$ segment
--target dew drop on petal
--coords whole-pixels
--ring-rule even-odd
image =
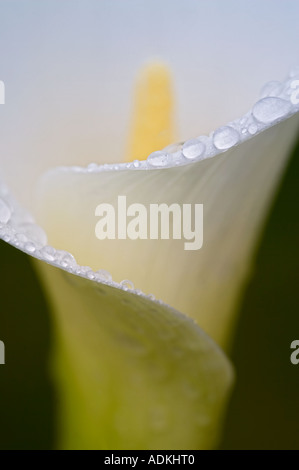
[[[123,288],[128,289],[133,290],[134,288],[134,284],[129,280],[122,280],[124,281],[120,281],[122,282],[120,283],[122,287],[125,287]]]
[[[201,157],[204,153],[205,149],[205,145],[200,141],[197,139],[192,139],[185,142],[182,148],[182,152],[185,158],[190,159],[195,159]]]
[[[55,260],[55,256],[56,250],[52,247],[50,246],[46,246],[41,249],[41,254],[45,260],[49,261],[53,261]]]
[[[0,200],[0,222],[6,224],[9,220],[11,216],[11,212],[7,204],[1,199]]]
[[[34,242],[42,245],[46,245],[47,241],[47,237],[43,229],[34,223],[25,223],[21,224],[17,224],[17,230],[18,232],[23,234],[30,240]]]
[[[66,267],[70,267],[75,265],[76,263],[75,258],[70,253],[66,253],[61,260],[61,266]]]
[[[97,277],[99,280],[108,281],[108,282],[112,281],[112,277],[110,273],[108,271],[104,270],[98,270],[97,272],[96,270]]]
[[[256,124],[250,124],[248,128],[248,132],[252,135],[254,135],[257,131],[258,129]]]
[[[271,123],[285,116],[290,112],[291,108],[291,104],[287,101],[280,98],[272,97],[268,97],[260,100],[254,105],[252,113],[255,118],[259,121],[265,124]]]
[[[157,168],[166,166],[170,161],[170,156],[169,154],[162,151],[155,151],[148,156],[147,161],[148,165],[149,165],[153,167],[157,167]]]
[[[36,247],[35,247],[34,243],[33,243],[29,241],[29,242],[26,243],[24,247],[25,251],[27,251],[29,253],[34,253],[36,251]]]
[[[147,298],[151,300],[155,300],[155,298],[154,294],[150,293],[151,294],[148,294]]]
[[[163,151],[169,154],[171,154],[176,153],[181,151],[183,143],[172,143],[163,149]]]
[[[144,294],[143,293],[140,289],[135,289],[134,292],[135,294],[140,296]]]
[[[87,278],[91,280],[97,279],[96,278],[96,274],[92,271],[90,271],[86,273]]]
[[[84,275],[84,276],[91,271],[92,271],[91,267],[89,266],[80,266],[79,269],[80,269],[80,273]]]
[[[55,256],[55,260],[60,266],[65,268],[69,268],[76,265],[76,261],[73,255],[63,250],[56,250]]]
[[[214,132],[213,137],[213,142],[216,148],[220,150],[225,150],[230,148],[238,143],[240,137],[238,132],[233,128],[229,126],[224,126],[220,128],[219,128]]]
[[[89,165],[88,163],[87,170],[90,172],[92,172],[98,168],[98,165],[95,163],[90,163]]]

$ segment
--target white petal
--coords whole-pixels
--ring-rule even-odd
[[[185,140],[210,131],[243,114],[256,99],[260,85],[271,79],[280,80],[299,55],[299,3],[290,0],[265,2],[254,0],[238,2],[233,0],[195,1],[163,0],[131,0],[127,3],[120,0],[92,0],[71,3],[59,0],[44,0],[37,8],[34,1],[24,2],[0,2],[1,60],[1,78],[6,84],[6,104],[0,107],[1,118],[0,137],[1,172],[18,197],[28,207],[32,207],[32,188],[38,176],[51,166],[75,164],[85,165],[93,161],[100,163],[122,161],[126,144],[134,81],[137,71],[144,62],[157,56],[169,64],[175,78],[175,95],[177,99],[178,141]]]
[[[279,178],[282,172],[298,131],[298,114],[272,127],[254,137],[219,155],[184,166],[155,170],[144,170],[96,171],[65,169],[54,170],[46,175],[41,182],[39,195],[41,224],[46,229],[51,244],[74,254],[79,264],[88,265],[95,269],[107,269],[112,275],[114,280],[130,279],[136,287],[159,298],[197,320],[198,324],[222,346],[226,344],[234,319],[236,304],[245,281],[250,273],[252,254]],[[117,214],[118,199],[120,195],[127,197],[127,206],[135,202],[148,206],[153,203],[204,204],[204,246],[196,251],[184,251],[184,240],[151,240],[149,235],[147,240],[98,240],[95,235],[96,218],[95,209],[101,203],[112,204]]]
[[[189,319],[172,309],[146,298],[80,278],[39,262],[38,267],[44,277],[46,289],[53,307],[57,331],[52,369],[60,391],[59,402],[58,443],[62,449],[180,449],[209,448],[217,443],[223,412],[233,378],[231,366],[221,350]]]

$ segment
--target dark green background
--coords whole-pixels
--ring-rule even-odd
[[[271,213],[257,255],[255,274],[245,293],[232,356],[232,360],[236,367],[237,381],[229,408],[221,447],[227,449],[299,449],[299,365],[292,365],[290,361],[290,343],[295,339],[299,339],[299,246],[298,201],[299,149],[297,145]],[[55,441],[55,393],[48,375],[48,362],[51,339],[51,321],[45,300],[29,258],[1,241],[0,246],[0,278],[1,288],[0,311],[0,338],[6,345],[6,364],[0,366],[0,449],[52,449]]]

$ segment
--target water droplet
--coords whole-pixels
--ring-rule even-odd
[[[151,294],[148,294],[147,298],[151,300],[155,300],[155,298],[154,294],[150,293]]]
[[[182,148],[182,152],[185,158],[190,159],[195,159],[200,157],[203,156],[205,150],[205,146],[202,142],[197,139],[192,139],[185,142]]]
[[[162,151],[157,151],[150,154],[147,159],[147,162],[150,166],[155,167],[165,167],[170,161],[170,155]]]
[[[129,280],[122,280],[124,281],[120,281],[122,282],[120,283],[122,287],[126,288],[124,289],[134,290],[134,284]]]
[[[213,142],[216,148],[220,150],[225,150],[230,148],[238,143],[239,139],[239,133],[233,128],[229,126],[225,126],[218,129],[214,132],[213,138]]]
[[[256,124],[251,124],[248,128],[248,132],[252,135],[253,135],[257,132],[258,128]]]
[[[92,280],[96,279],[96,276],[94,272],[92,271],[90,271],[86,273],[86,275],[88,279]]]
[[[180,143],[174,143],[169,145],[163,149],[163,152],[168,154],[172,154],[172,155],[180,153],[182,148],[183,143],[179,142]]]
[[[7,204],[1,199],[0,200],[0,222],[6,224],[9,220],[11,216],[11,212]]]
[[[97,169],[98,167],[99,166],[95,163],[90,163],[89,165],[88,163],[87,170],[91,172]]]
[[[291,108],[291,104],[287,101],[280,98],[272,97],[268,97],[262,99],[255,104],[252,112],[254,117],[259,121],[266,124],[273,122],[285,116],[290,112]]]
[[[43,245],[46,245],[47,241],[47,237],[43,229],[34,223],[22,223],[17,225],[16,230],[21,233],[25,235],[28,239],[35,243]]]
[[[55,254],[55,261],[61,266],[65,268],[69,268],[74,266],[76,265],[76,261],[74,257],[74,256],[67,252],[62,250],[57,250]]]
[[[80,274],[82,274],[86,276],[88,272],[92,271],[91,267],[87,266],[81,266],[79,267],[80,271]]]
[[[74,266],[76,263],[75,258],[69,253],[67,253],[62,259],[61,261],[61,265],[65,267],[67,267]]]
[[[134,292],[135,294],[141,296],[139,295],[143,295],[143,292],[139,289],[135,289]]]
[[[133,165],[136,169],[137,168],[140,166],[140,162],[138,160],[134,160]]]
[[[54,261],[55,257],[56,250],[53,247],[49,246],[44,246],[41,250],[41,254],[44,258],[45,260],[50,261]]]
[[[29,241],[29,242],[26,243],[24,247],[25,251],[29,252],[30,253],[34,253],[36,251],[36,247],[35,247],[34,243],[33,243]]]
[[[99,280],[107,281],[108,282],[112,281],[112,277],[110,273],[108,271],[104,270],[99,270],[97,271],[96,272],[97,276]]]

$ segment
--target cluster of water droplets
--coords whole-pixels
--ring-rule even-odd
[[[85,168],[79,167],[71,167],[71,171],[92,173],[102,171],[160,169],[183,165],[196,161],[204,160],[229,149],[248,139],[263,130],[299,111],[299,67],[292,71],[284,82],[272,81],[266,84],[263,88],[259,99],[248,113],[239,119],[217,129],[208,136],[200,136],[182,143],[173,144],[162,150],[153,152],[145,161],[134,160],[133,162],[113,165],[108,164],[102,165],[91,163]],[[89,266],[79,266],[71,254],[62,250],[57,250],[47,244],[47,237],[43,229],[36,224],[31,215],[18,205],[9,192],[6,186],[0,182],[0,238],[23,251],[54,266],[61,268],[68,272],[91,280],[100,283],[119,288],[145,297],[159,304],[164,302],[155,300],[152,294],[147,296],[135,288],[132,282],[124,279],[120,284],[113,282],[111,274],[105,270],[93,271]],[[70,170],[69,166],[61,170]]]
[[[133,162],[127,163],[99,165],[95,163],[89,164],[86,168],[78,167],[72,167],[72,170],[80,172],[95,172],[119,170],[137,170],[170,168],[171,167],[185,165],[193,161],[198,161],[212,157],[241,143],[263,130],[290,116],[299,111],[299,104],[293,98],[295,93],[299,96],[299,67],[292,70],[285,81],[281,82],[277,81],[268,82],[262,89],[259,99],[248,113],[242,117],[233,121],[228,124],[217,129],[208,136],[201,136],[188,140],[183,143],[173,144],[163,149],[151,153],[145,161],[134,160]]]
[[[47,244],[47,237],[43,229],[37,225],[31,215],[18,205],[6,186],[0,180],[0,239],[1,239],[24,252],[36,258],[70,273],[99,283],[114,287],[120,288],[125,291],[129,291],[137,295],[140,295],[150,300],[156,300],[152,294],[147,295],[135,288],[132,282],[128,280],[124,280],[119,283],[114,282],[110,273],[103,269],[94,272],[91,267],[78,265],[73,255],[66,251],[57,249]]]
[[[212,157],[220,152],[227,150],[250,138],[257,133],[290,116],[299,110],[299,106],[298,99],[294,99],[294,95],[299,88],[299,70],[297,69],[292,72],[284,82],[273,81],[268,83],[263,87],[260,98],[246,115],[228,124],[217,129],[208,136],[200,136],[196,138],[188,140],[182,144],[173,145],[162,150],[152,153],[148,158],[144,165],[148,168],[163,168],[180,165],[184,165],[191,161],[198,161]],[[299,96],[299,90],[296,95]]]
[[[35,223],[31,215],[18,205],[9,192],[6,186],[0,182],[0,237],[5,241],[28,253],[32,254],[46,244],[47,240],[45,232],[37,225]]]

